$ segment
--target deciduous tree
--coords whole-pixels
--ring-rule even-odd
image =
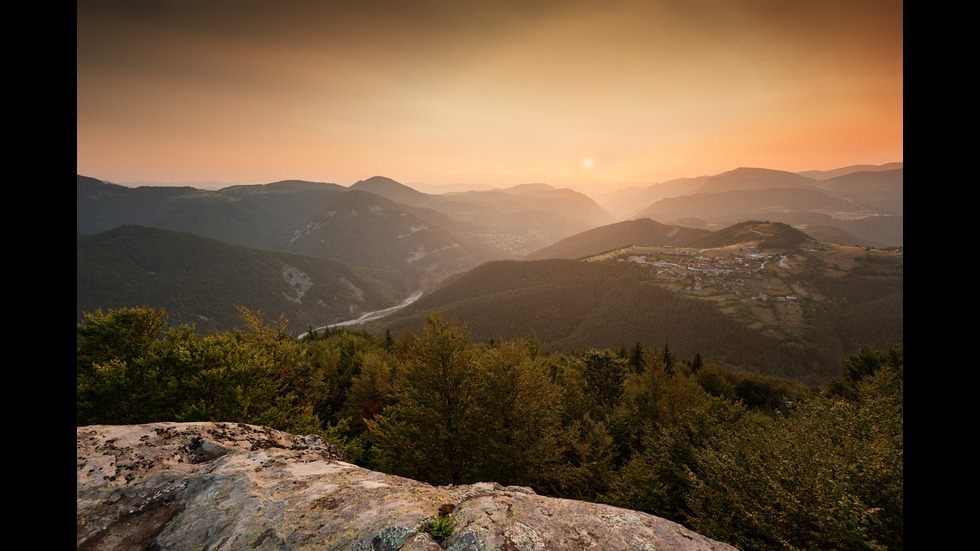
[[[436,484],[459,484],[476,463],[482,451],[480,436],[480,417],[475,400],[479,376],[473,359],[468,330],[436,314],[426,317],[424,335],[412,343],[412,350],[405,368],[405,388],[398,394],[398,403],[367,424],[380,443],[378,462],[392,472]]]

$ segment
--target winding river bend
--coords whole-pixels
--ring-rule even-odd
[[[377,319],[391,313],[399,310],[417,301],[422,295],[424,291],[420,290],[412,294],[401,303],[392,307],[365,313],[354,319],[349,320],[315,328],[316,332],[329,328],[333,328],[354,325]],[[306,336],[305,332],[297,338],[302,338]]]

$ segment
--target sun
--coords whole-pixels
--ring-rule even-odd
[[[585,157],[582,161],[582,166],[587,169],[591,169],[592,168],[594,163],[592,158],[590,157]]]

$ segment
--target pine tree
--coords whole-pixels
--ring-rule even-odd
[[[700,352],[697,352],[690,363],[691,374],[695,374],[704,366],[704,362]]]
[[[628,361],[633,370],[637,373],[642,373],[645,367],[644,362],[644,351],[641,344],[638,340],[630,351]]]
[[[662,352],[664,367],[665,371],[669,374],[673,373],[676,364],[676,360],[674,354],[670,349],[668,343],[665,343]]]

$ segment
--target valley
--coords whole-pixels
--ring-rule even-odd
[[[288,320],[293,334],[328,326],[396,333],[419,327],[428,313],[446,312],[469,326],[478,341],[520,339],[533,332],[554,351],[670,343],[682,355],[701,354],[724,365],[820,382],[835,370],[840,357],[865,345],[901,344],[902,169],[901,164],[808,175],[745,167],[721,174],[623,190],[603,196],[601,203],[579,192],[543,184],[433,194],[420,192],[387,177],[373,177],[348,186],[295,180],[204,190],[187,187],[125,187],[77,174],[77,320],[97,310],[144,306],[165,309],[172,325],[188,324],[210,334],[238,327],[241,308]],[[868,214],[860,219],[828,215],[842,212]]]
[[[394,313],[408,306],[418,300],[422,295],[424,291],[416,291],[400,304],[390,307],[364,313],[353,319],[332,323],[325,326],[313,327],[314,330],[318,331],[359,325],[373,321]],[[305,332],[297,336],[298,339],[302,339],[307,336],[310,332]]]

